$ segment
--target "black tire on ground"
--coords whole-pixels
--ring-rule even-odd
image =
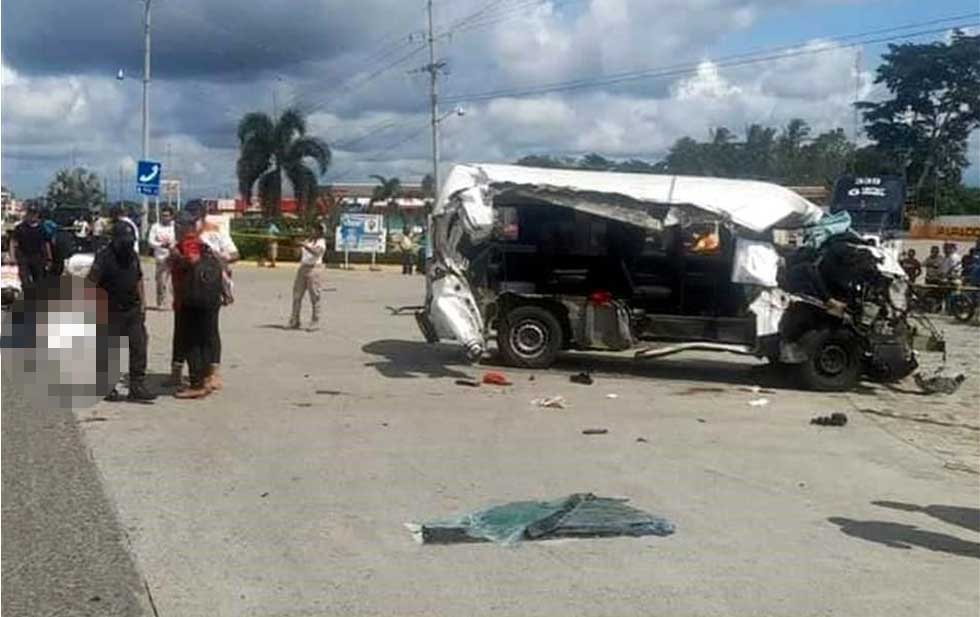
[[[557,317],[547,308],[531,305],[521,305],[512,308],[501,316],[497,330],[497,338],[498,348],[503,360],[507,365],[526,368],[546,368],[550,366],[563,346],[563,332]]]
[[[969,295],[962,293],[956,293],[950,297],[950,311],[956,320],[962,322],[969,322],[973,317],[977,309],[976,302]]]
[[[808,389],[819,391],[844,391],[852,389],[858,384],[862,370],[862,353],[856,336],[847,330],[839,329],[824,329],[811,333],[811,353],[809,360],[795,366],[802,386]]]

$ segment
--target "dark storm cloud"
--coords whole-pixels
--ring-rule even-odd
[[[158,77],[175,79],[207,75],[211,79],[249,79],[264,72],[301,73],[304,64],[340,54],[371,42],[377,33],[371,21],[381,2],[325,2],[321,0],[293,0],[289,2],[235,2],[231,0],[156,0],[152,5],[153,71]],[[2,3],[2,53],[5,64],[26,75],[89,74],[113,74],[120,66],[137,72],[142,67],[142,34],[143,4],[134,0],[7,0]],[[385,7],[386,17],[397,17],[409,8],[400,4]]]

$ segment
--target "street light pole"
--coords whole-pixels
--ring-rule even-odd
[[[142,102],[142,159],[147,160],[149,156],[149,101],[150,67],[151,23],[151,0],[144,0],[144,60]],[[148,196],[144,194],[142,200],[141,223],[141,234],[146,232],[148,221]]]
[[[434,189],[437,199],[439,188],[439,146],[438,123],[437,73],[440,67],[435,60],[435,38],[433,28],[433,21],[432,0],[427,0],[429,62],[428,69],[430,76],[430,101],[433,180]]]

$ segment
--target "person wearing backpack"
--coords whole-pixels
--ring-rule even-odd
[[[186,360],[189,369],[190,387],[175,391],[175,398],[194,399],[206,397],[212,392],[207,383],[213,356],[211,329],[222,301],[223,284],[222,279],[223,267],[221,261],[208,245],[202,241],[192,220],[180,226],[180,239],[174,248],[171,261],[174,293],[175,324],[174,341],[174,367]]]

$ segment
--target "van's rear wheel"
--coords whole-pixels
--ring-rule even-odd
[[[837,329],[825,329],[812,333],[810,357],[796,368],[803,386],[811,390],[824,391],[843,391],[852,389],[858,384],[862,369],[862,354],[857,338],[847,330]]]
[[[563,334],[561,326],[555,315],[546,308],[530,305],[523,305],[511,309],[501,317],[497,330],[497,338],[498,348],[506,364],[517,367],[534,368],[546,368],[552,364],[563,345]]]

